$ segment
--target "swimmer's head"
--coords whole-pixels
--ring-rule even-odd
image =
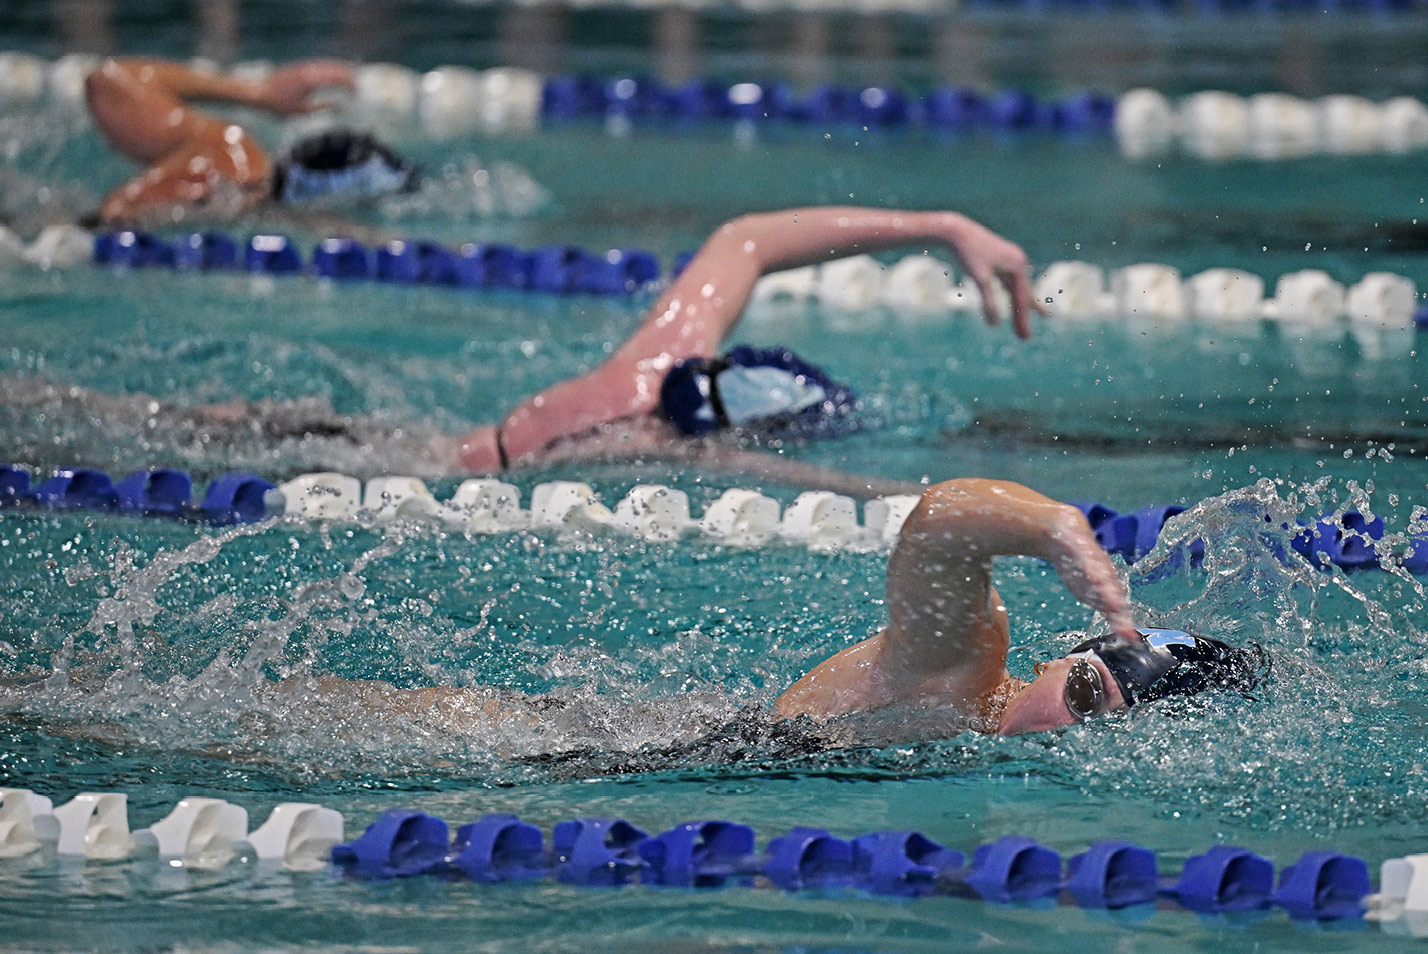
[[[678,361],[666,376],[661,387],[661,411],[683,435],[698,436],[720,429],[731,428],[766,436],[816,437],[829,436],[848,429],[857,402],[853,392],[787,349],[740,346],[718,359],[695,358]]]
[[[1134,642],[1114,636],[1099,637],[1077,645],[1063,658],[1038,666],[1038,678],[1015,695],[1006,707],[998,730],[1003,734],[1043,730],[1095,718],[1120,709],[1173,695],[1191,696],[1212,688],[1248,692],[1257,685],[1267,660],[1259,646],[1241,649],[1218,640],[1178,630],[1140,629],[1143,639]]]
[[[362,201],[396,193],[413,191],[419,182],[416,168],[368,134],[344,129],[333,129],[300,141],[275,166],[273,192],[275,198],[286,205],[322,201]]]

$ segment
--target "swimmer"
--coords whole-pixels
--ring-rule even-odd
[[[340,194],[359,199],[413,188],[415,170],[369,136],[336,129],[301,142],[283,159],[275,161],[248,130],[189,108],[193,100],[227,102],[260,108],[278,115],[304,114],[321,107],[313,95],[325,88],[353,89],[352,68],[334,61],[310,60],[279,68],[264,79],[238,79],[166,61],[143,59],[108,59],[86,78],[87,101],[97,128],[118,151],[146,165],[143,171],[105,198],[96,216],[99,222],[177,221],[197,208],[217,217],[232,218],[269,201],[295,205]]]
[[[1033,299],[1027,259],[1021,248],[960,213],[904,211],[846,207],[812,207],[740,216],[718,228],[646,315],[642,325],[603,364],[587,374],[557,384],[521,402],[499,425],[479,427],[462,437],[456,456],[462,470],[489,474],[531,465],[592,458],[673,459],[697,465],[865,494],[907,490],[909,485],[841,480],[831,471],[812,472],[797,463],[697,437],[734,425],[757,426],[760,412],[782,425],[836,420],[850,411],[851,392],[787,352],[738,349],[721,359],[718,350],[741,316],[758,279],[766,273],[857,254],[909,247],[937,247],[952,252],[981,292],[987,323],[998,323],[997,288],[1008,293],[1013,329],[1022,340],[1031,337],[1031,313],[1046,310]],[[731,368],[740,373],[736,385],[726,384]],[[747,409],[747,417],[732,412],[735,404]]]
[[[1254,688],[1264,667],[1264,654],[1178,630],[1136,628],[1125,585],[1081,512],[1013,482],[958,478],[928,487],[904,524],[888,563],[886,589],[889,621],[881,631],[825,659],[787,689],[773,704],[773,718],[820,726],[841,715],[897,708],[921,735],[928,724],[953,733],[968,730],[1004,735],[1044,731],[1091,720],[1171,695],[1193,695],[1208,689],[1246,692]],[[436,733],[459,736],[501,726],[535,730],[548,726],[594,730],[579,724],[580,708],[558,695],[525,694],[500,685],[400,688],[387,682],[322,675],[258,681],[253,694],[267,712],[312,711],[297,722],[328,725],[334,713],[367,713],[405,720]],[[992,583],[994,557],[1023,555],[1047,560],[1072,595],[1105,618],[1109,633],[1081,641],[1060,658],[1038,665],[1031,681],[1013,677],[1006,668],[1010,634],[1008,611]],[[56,685],[53,676],[0,682],[0,712],[20,711],[26,698]],[[82,692],[105,683],[103,673],[69,669],[63,683]],[[254,720],[274,718],[255,711]]]
[[[804,717],[817,722],[852,713],[897,707],[934,714],[938,724],[1003,736],[1042,731],[1090,720],[1171,695],[1191,695],[1214,688],[1245,692],[1257,685],[1263,654],[1178,630],[1137,628],[1132,620],[1125,585],[1081,512],[1013,482],[958,478],[929,487],[902,527],[887,569],[888,624],[882,631],[826,659],[793,684],[775,702],[772,714],[781,719]],[[1073,596],[1105,617],[1110,633],[1080,642],[1063,657],[1038,665],[1030,682],[1010,675],[1006,667],[1010,636],[1008,612],[992,583],[995,556],[1034,556],[1048,561]],[[518,697],[499,687],[433,687],[403,690],[381,682],[350,682],[332,676],[286,683],[320,701],[353,700],[364,706],[399,713],[450,732],[470,731],[475,724],[523,723],[538,727],[560,701],[546,696]]]
[[[814,207],[742,216],[719,227],[650,310],[635,333],[595,370],[555,385],[519,403],[500,425],[478,427],[459,439],[427,431],[415,426],[396,449],[389,424],[350,417],[310,402],[297,413],[286,413],[281,402],[239,400],[181,409],[142,394],[117,398],[72,387],[56,390],[0,376],[0,395],[24,404],[44,399],[76,404],[87,420],[103,409],[111,430],[125,417],[154,422],[143,434],[147,446],[175,431],[204,446],[244,447],[256,437],[275,441],[340,444],[342,466],[351,468],[354,450],[380,456],[373,469],[387,470],[398,452],[404,473],[437,477],[458,472],[494,474],[521,468],[588,460],[660,461],[865,497],[922,491],[923,483],[854,474],[736,445],[716,432],[738,427],[758,433],[760,410],[769,413],[766,421],[797,435],[802,430],[839,432],[855,408],[849,391],[806,363],[779,349],[736,349],[723,359],[718,350],[743,313],[758,278],[766,272],[862,253],[910,246],[950,249],[982,293],[986,321],[998,323],[997,288],[1009,297],[1012,325],[1019,338],[1031,337],[1031,314],[1045,311],[1033,298],[1023,249],[962,214],[841,207]],[[746,420],[733,411],[739,403],[756,415]]]

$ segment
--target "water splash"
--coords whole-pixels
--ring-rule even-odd
[[[551,195],[524,169],[514,163],[501,161],[487,164],[472,156],[466,156],[457,161],[444,164],[439,170],[426,175],[419,189],[413,193],[388,197],[381,202],[383,218],[393,221],[416,220],[424,222],[456,223],[497,218],[522,219],[535,215],[550,206]]]
[[[311,526],[293,520],[194,536],[175,545],[113,544],[65,558],[71,596],[93,600],[87,620],[44,636],[54,662],[43,690],[0,689],[0,709],[52,724],[100,723],[106,737],[164,752],[196,753],[301,778],[433,776],[491,784],[616,773],[678,771],[706,778],[769,770],[866,778],[941,778],[950,775],[1026,775],[1096,795],[1147,798],[1171,813],[1210,815],[1265,829],[1358,826],[1422,816],[1428,746],[1415,713],[1424,711],[1424,589],[1409,577],[1315,569],[1289,546],[1296,519],[1319,514],[1337,490],[1327,485],[1284,487],[1267,481],[1205,502],[1171,522],[1159,548],[1132,568],[1133,591],[1145,619],[1264,645],[1274,669],[1253,699],[1229,695],[1164,702],[1087,725],[1023,739],[983,738],[930,714],[890,711],[823,724],[775,723],[766,714],[770,698],[816,660],[879,627],[882,557],[866,554],[815,555],[788,547],[740,554],[697,542],[663,547],[614,538],[573,543],[529,535],[469,539],[431,526]],[[1083,627],[1087,617],[1037,561],[1017,560],[998,570],[999,587],[1018,619],[1012,670],[1065,650],[1064,630]],[[1343,502],[1362,508],[1374,502],[1368,488],[1343,488]],[[1185,558],[1197,539],[1206,545],[1201,566]],[[35,651],[5,630],[19,657]]]

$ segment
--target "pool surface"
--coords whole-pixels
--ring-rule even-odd
[[[505,811],[545,828],[572,817],[621,817],[652,833],[698,817],[753,825],[761,843],[799,823],[853,835],[911,828],[962,852],[1014,832],[1070,855],[1107,836],[1155,848],[1164,874],[1216,843],[1242,845],[1286,866],[1307,850],[1333,849],[1378,862],[1422,850],[1428,807],[1424,584],[1398,568],[1323,572],[1284,554],[1295,522],[1355,509],[1382,517],[1400,549],[1428,505],[1428,414],[1420,331],[1407,347],[1376,355],[1344,329],[1044,320],[1029,344],[971,318],[773,301],[753,307],[735,339],[791,347],[858,387],[867,425],[844,439],[769,449],[819,465],[912,482],[970,475],[1016,479],[1061,499],[1101,501],[1119,510],[1183,502],[1154,554],[1125,569],[1143,619],[1262,644],[1274,667],[1256,696],[1182,700],[1060,731],[1015,739],[985,738],[906,710],[789,726],[767,716],[773,697],[817,661],[882,626],[886,551],[727,547],[695,534],[666,544],[615,534],[467,534],[439,524],[285,519],[227,528],[117,514],[0,510],[0,783],[66,800],[82,790],[126,792],[133,829],[152,824],[183,796],[216,796],[246,807],[254,825],[282,801],[318,802],[344,812],[349,839],[385,809],[405,805],[459,823]],[[423,200],[359,213],[362,228],[407,239],[646,247],[667,266],[728,216],[817,202],[959,208],[1022,243],[1038,268],[1057,260],[1245,269],[1266,279],[1313,267],[1346,284],[1382,270],[1428,285],[1422,253],[1383,240],[1383,224],[1422,217],[1428,154],[1210,163],[1178,155],[1132,163],[1106,138],[789,128],[748,134],[724,125],[616,130],[580,121],[518,135],[438,136],[411,119],[386,119],[383,130],[435,173]],[[434,437],[497,418],[526,393],[594,366],[635,326],[651,297],[600,298],[155,270],[53,269],[0,262],[0,460],[33,467],[184,468],[201,481],[238,468],[278,481],[307,471],[421,475],[441,498],[460,483],[425,448]],[[1096,914],[1050,903],[1001,906],[943,897],[896,901],[850,890],[587,888],[551,882],[492,885],[428,878],[369,883],[242,862],[214,871],[36,855],[0,863],[0,951],[213,951],[681,950],[906,951],[965,949],[1365,951],[1412,944],[1371,922],[1293,923],[1281,911],[1200,917],[1167,905]],[[988,87],[1119,90],[1146,83],[1176,94],[1217,84],[1382,96],[1422,91],[1418,19],[1156,21],[1136,55],[1035,66],[1027,48],[1080,45],[1097,20],[968,12]],[[502,33],[462,5],[409,4],[405,45],[305,4],[286,33],[274,4],[249,5],[235,58],[344,51],[423,68],[501,63]],[[79,115],[47,102],[0,110],[5,213],[23,230],[57,210],[83,211],[126,172]],[[543,716],[472,727],[301,688],[320,675],[424,685],[494,686],[551,699]],[[1019,558],[999,564],[998,586],[1013,614],[1012,674],[1061,653],[1091,621],[1044,564]],[[685,490],[697,515],[726,489],[751,486],[788,505],[803,487],[656,464],[599,464],[517,474],[524,499],[541,480],[584,480],[611,505],[638,483]],[[748,41],[746,13],[704,17],[703,75],[794,76],[799,58]],[[557,49],[552,69],[651,70],[646,52],[617,37],[638,14],[613,11]],[[912,86],[945,77],[908,21],[881,61],[834,42],[822,71],[862,82],[872,62]],[[186,12],[172,9],[145,26],[126,10],[110,19],[117,49],[187,56]],[[268,428],[197,428],[187,410],[232,399],[298,403]],[[0,14],[10,47],[55,57],[67,41],[44,17]],[[263,222],[282,226],[308,249],[321,231]],[[1203,564],[1182,559],[1193,540],[1205,543]],[[13,685],[47,675],[45,691]]]

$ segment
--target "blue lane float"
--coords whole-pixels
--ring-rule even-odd
[[[115,485],[119,509],[140,514],[173,517],[184,517],[192,503],[192,479],[184,472],[163,468],[153,470],[136,472]]]
[[[1279,884],[1272,897],[1273,903],[1285,909],[1292,917],[1302,920],[1334,920],[1358,917],[1364,912],[1364,899],[1371,891],[1367,864],[1362,859],[1329,851],[1307,852],[1299,861],[1281,871]]]
[[[107,511],[118,509],[119,495],[108,475],[98,470],[79,468],[57,470],[34,490],[34,500],[39,506],[49,509],[66,510],[77,509]]]
[[[238,244],[232,237],[216,232],[201,232],[183,236],[174,243],[174,267],[185,270],[218,270],[237,268],[239,255]]]
[[[1268,905],[1274,888],[1274,866],[1269,860],[1242,848],[1225,845],[1216,845],[1203,854],[1187,859],[1179,879],[1164,892],[1188,909],[1203,913],[1261,910]]]
[[[918,896],[936,891],[945,872],[963,869],[966,857],[960,852],[948,849],[915,831],[888,831],[861,836],[853,841],[854,865],[867,889],[878,894]]]
[[[1121,841],[1109,840],[1095,843],[1085,852],[1075,855],[1069,860],[1063,886],[1081,907],[1116,909],[1155,901],[1159,890],[1159,876],[1155,854],[1148,849]]]
[[[552,852],[555,874],[558,880],[576,884],[610,886],[627,883],[636,879],[646,863],[639,853],[639,846],[650,836],[622,819],[602,819],[588,818],[563,822],[555,826],[552,835]]]
[[[852,843],[835,837],[824,829],[799,825],[769,843],[767,860],[763,867],[763,874],[777,886],[791,891],[812,888],[827,889],[851,885],[854,873],[854,851]]]
[[[288,236],[276,234],[253,235],[247,242],[243,255],[243,268],[250,273],[274,275],[289,275],[303,272],[304,264],[301,252]]]
[[[240,472],[231,472],[217,477],[209,484],[203,500],[198,509],[205,521],[221,525],[258,522],[268,517],[267,493],[275,489],[274,484],[250,473]]]
[[[654,884],[685,887],[719,887],[747,872],[755,849],[755,833],[751,827],[720,820],[710,820],[685,823],[639,844],[638,853],[648,867],[646,881]]]
[[[798,125],[840,125],[858,129],[923,129],[953,131],[1035,132],[1061,134],[1107,134],[1114,126],[1116,102],[1113,97],[1087,89],[1059,99],[1042,99],[1018,88],[987,92],[965,87],[937,87],[918,94],[893,86],[844,86],[823,83],[799,98],[784,81],[727,82],[703,77],[671,87],[650,76],[624,76],[606,80],[582,74],[547,77],[542,90],[542,117],[551,122],[617,118],[637,123],[681,125],[693,122],[730,121]]]
[[[1331,851],[1309,852],[1283,870],[1276,889],[1273,862],[1243,848],[1219,844],[1187,860],[1179,877],[1161,880],[1154,851],[1122,841],[1100,841],[1063,864],[1059,853],[1027,837],[1010,835],[977,847],[968,866],[964,855],[914,831],[881,831],[844,840],[819,827],[797,826],[770,840],[759,854],[753,828],[724,820],[690,821],[653,836],[621,818],[584,818],[556,823],[547,851],[541,830],[509,814],[492,814],[459,828],[453,842],[444,819],[396,808],[381,815],[356,841],[332,849],[333,870],[344,876],[373,880],[420,876],[463,877],[481,883],[552,879],[575,885],[610,888],[634,884],[674,888],[772,887],[788,891],[858,891],[887,896],[916,897],[941,894],[1004,904],[1036,903],[1050,898],[1089,909],[1119,909],[1167,900],[1195,913],[1267,912],[1276,906],[1301,921],[1343,921],[1361,917],[1371,888],[1366,861]]]
[[[374,249],[348,237],[330,237],[316,244],[308,260],[287,235],[257,234],[244,241],[216,232],[193,233],[169,240],[152,233],[128,230],[96,235],[92,260],[96,266],[124,269],[244,270],[253,274],[281,276],[303,274],[336,281],[375,281],[388,284],[453,286],[465,288],[518,290],[557,295],[585,294],[607,296],[636,294],[665,277],[657,256],[639,248],[618,248],[597,252],[566,244],[524,250],[509,245],[468,243],[457,250],[426,240],[393,240]]]
[[[442,819],[416,811],[392,810],[385,813],[369,826],[361,837],[352,843],[335,846],[332,851],[332,863],[340,872],[355,877],[374,880],[406,877],[437,872],[447,867],[450,842],[448,824]]]
[[[539,828],[525,823],[512,814],[488,814],[478,821],[459,827],[451,862],[473,881],[490,882],[535,880],[545,876],[545,848],[543,834]]]
[[[1062,862],[1059,854],[1023,836],[1010,835],[978,847],[974,853],[971,866],[964,879],[966,884],[984,900],[1002,903],[1033,900],[1057,894],[1061,887]]]

